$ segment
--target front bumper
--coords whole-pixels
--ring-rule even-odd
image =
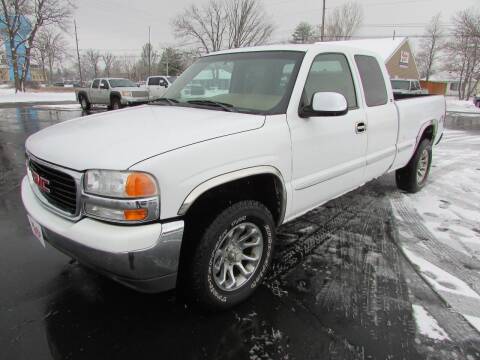
[[[123,97],[122,95],[121,101],[122,105],[137,105],[144,104],[150,102],[149,97]]]
[[[25,176],[22,182],[22,199],[27,212],[41,225],[45,241],[53,247],[110,278],[127,286],[143,292],[159,292],[175,288],[184,226],[184,221],[179,221],[129,226],[108,224],[88,218],[84,218],[76,222],[65,219],[53,213],[44,206],[32,191],[28,180]]]

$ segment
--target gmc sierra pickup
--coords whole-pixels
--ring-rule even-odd
[[[386,67],[376,54],[362,49],[326,43],[312,45],[282,45],[231,50],[203,56],[169,87],[163,98],[152,104],[89,116],[57,124],[32,135],[26,142],[27,174],[22,183],[22,198],[34,233],[42,243],[46,243],[121,283],[144,292],[157,292],[180,286],[197,302],[211,308],[227,308],[244,300],[258,287],[269,268],[276,241],[276,228],[320,205],[386,173],[395,171],[398,188],[414,193],[426,185],[432,158],[432,148],[442,137],[446,103],[442,96],[422,96],[395,101]],[[192,85],[204,89],[194,96],[191,92]]]

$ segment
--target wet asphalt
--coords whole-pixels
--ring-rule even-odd
[[[78,110],[52,110],[27,107],[0,109],[0,359],[469,359],[480,359],[480,336],[457,314],[451,311],[422,279],[403,255],[398,246],[399,236],[389,199],[398,195],[392,175],[387,175],[353,192],[334,200],[279,229],[279,241],[273,266],[266,280],[251,299],[230,311],[208,314],[193,309],[182,301],[174,291],[156,295],[145,295],[128,289],[98,275],[51,248],[44,249],[31,233],[21,201],[19,185],[24,173],[24,142],[29,135],[48,126],[82,115]],[[436,342],[417,333],[411,305],[416,300],[436,308],[437,318],[449,325],[452,342]],[[480,119],[450,116],[449,127],[470,131],[480,136]]]

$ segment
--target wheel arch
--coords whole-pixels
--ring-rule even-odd
[[[415,150],[416,151],[420,143],[423,139],[428,139],[433,143],[434,140],[436,136],[436,134],[438,127],[437,120],[433,119],[432,119],[423,123],[418,134],[416,139]]]
[[[238,189],[243,189],[248,186],[250,190],[254,189],[261,196],[268,196],[268,201],[264,201],[274,217],[276,224],[279,225],[283,222],[285,215],[287,200],[287,193],[285,183],[282,174],[277,168],[270,166],[256,166],[235,171],[216,176],[198,185],[190,192],[184,200],[178,211],[178,216],[186,216],[193,207],[200,201],[207,196],[217,191],[232,191],[233,188]],[[268,188],[268,179],[273,181],[272,188]],[[252,186],[252,184],[259,185],[258,188]],[[263,190],[267,192],[259,193]],[[258,182],[262,179],[262,183]]]
[[[119,98],[117,99],[121,100],[121,94],[119,92],[115,91],[113,92],[111,92],[110,95],[110,101],[111,101],[115,98]]]

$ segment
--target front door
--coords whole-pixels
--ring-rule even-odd
[[[293,159],[292,169],[293,205],[289,212],[294,216],[301,214],[326,201],[356,187],[364,182],[367,144],[367,136],[365,132],[366,118],[364,109],[361,105],[357,80],[352,75],[350,63],[345,54],[335,53],[323,53],[316,56],[313,61],[307,78],[300,103],[300,107],[310,104],[314,93],[319,92],[336,92],[345,96],[349,109],[347,114],[339,116],[319,116],[307,118],[300,118],[298,110],[287,113],[287,119],[291,130]]]
[[[99,95],[98,103],[101,104],[105,104],[109,105],[110,103],[110,87],[108,81],[104,79],[102,79],[100,84]]]

